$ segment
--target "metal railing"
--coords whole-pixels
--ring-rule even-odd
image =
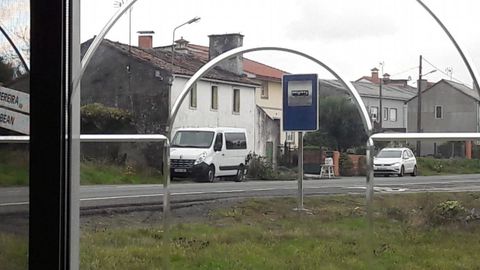
[[[162,163],[163,174],[164,178],[169,178],[169,167],[166,150],[168,149],[169,142],[168,138],[164,135],[158,134],[80,134],[80,142],[92,143],[93,142],[102,142],[106,143],[119,142],[126,142],[130,143],[135,142],[163,142],[165,147],[163,148],[163,165]],[[163,185],[164,185],[164,195],[163,210],[164,220],[166,222],[170,207],[169,202],[170,193],[169,188],[169,183],[168,179],[164,179]],[[30,139],[30,136],[0,136],[0,144],[13,143],[28,143]]]

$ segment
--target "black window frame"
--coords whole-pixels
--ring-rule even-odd
[[[214,111],[218,110],[218,86],[214,85],[212,85],[211,88],[211,110],[215,110]]]
[[[441,105],[435,105],[434,109],[435,119],[443,119],[443,106]],[[438,117],[438,113],[437,109],[439,108],[440,110],[440,117]]]
[[[236,88],[234,88],[233,91],[233,113],[235,114],[239,114],[240,112],[240,101],[241,103],[240,96],[240,89]],[[239,100],[238,101],[238,102],[235,101]]]

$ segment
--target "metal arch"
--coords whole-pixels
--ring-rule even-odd
[[[331,68],[319,60],[309,55],[296,50],[279,47],[249,47],[251,48],[238,47],[222,54],[216,57],[210,61],[201,68],[188,80],[181,93],[173,105],[171,111],[168,124],[169,128],[169,133],[171,132],[176,116],[181,105],[189,92],[190,88],[209,71],[212,69],[222,61],[248,52],[272,50],[286,52],[302,56],[318,64],[327,70],[338,79],[341,83],[350,93],[354,97],[355,103],[362,117],[364,128],[368,136],[370,136],[372,132],[372,125],[366,108],[358,92],[348,80],[346,80]]]
[[[435,20],[440,26],[447,35],[454,45],[460,55],[470,74],[473,80],[474,87],[475,87],[479,94],[480,96],[480,89],[478,81],[479,76],[473,62],[468,54],[464,51],[463,51],[458,43],[454,38],[446,27],[434,13],[425,5],[421,0],[417,0],[417,1]]]
[[[4,29],[0,23],[0,30],[12,47],[18,56],[21,62],[25,69],[29,74],[30,70],[25,60],[25,59],[20,51],[17,47],[16,45]]]
[[[91,59],[98,48],[100,44],[106,35],[119,19],[133,4],[137,2],[137,0],[129,0],[125,5],[121,6],[119,10],[116,12],[102,29],[99,34],[95,37],[84,56],[81,62],[81,69],[73,81],[73,88],[71,96],[75,95],[80,82],[87,67]]]

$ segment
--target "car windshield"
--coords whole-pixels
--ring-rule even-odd
[[[173,147],[196,148],[209,148],[213,142],[214,132],[204,131],[180,131],[176,133],[171,146]]]
[[[377,156],[377,158],[400,158],[402,153],[402,151],[400,150],[381,150]]]

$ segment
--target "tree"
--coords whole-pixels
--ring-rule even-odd
[[[3,84],[7,83],[13,79],[14,78],[15,70],[15,69],[12,64],[5,61],[4,60],[1,56],[0,58],[0,85]]]
[[[319,104],[319,130],[315,132],[309,133],[305,136],[305,144],[328,147],[334,150],[338,150],[342,152],[349,148],[361,146],[364,146],[367,138],[360,115],[356,107],[348,98],[341,96],[331,96],[329,97],[321,98]]]
[[[2,0],[0,3],[0,25],[21,53],[23,58],[26,62],[28,64],[30,57],[30,32],[29,13],[30,15],[29,6],[29,0]],[[25,69],[18,54],[13,49],[11,45],[0,31],[0,55],[4,61],[7,61],[15,67],[17,73],[24,73]]]

